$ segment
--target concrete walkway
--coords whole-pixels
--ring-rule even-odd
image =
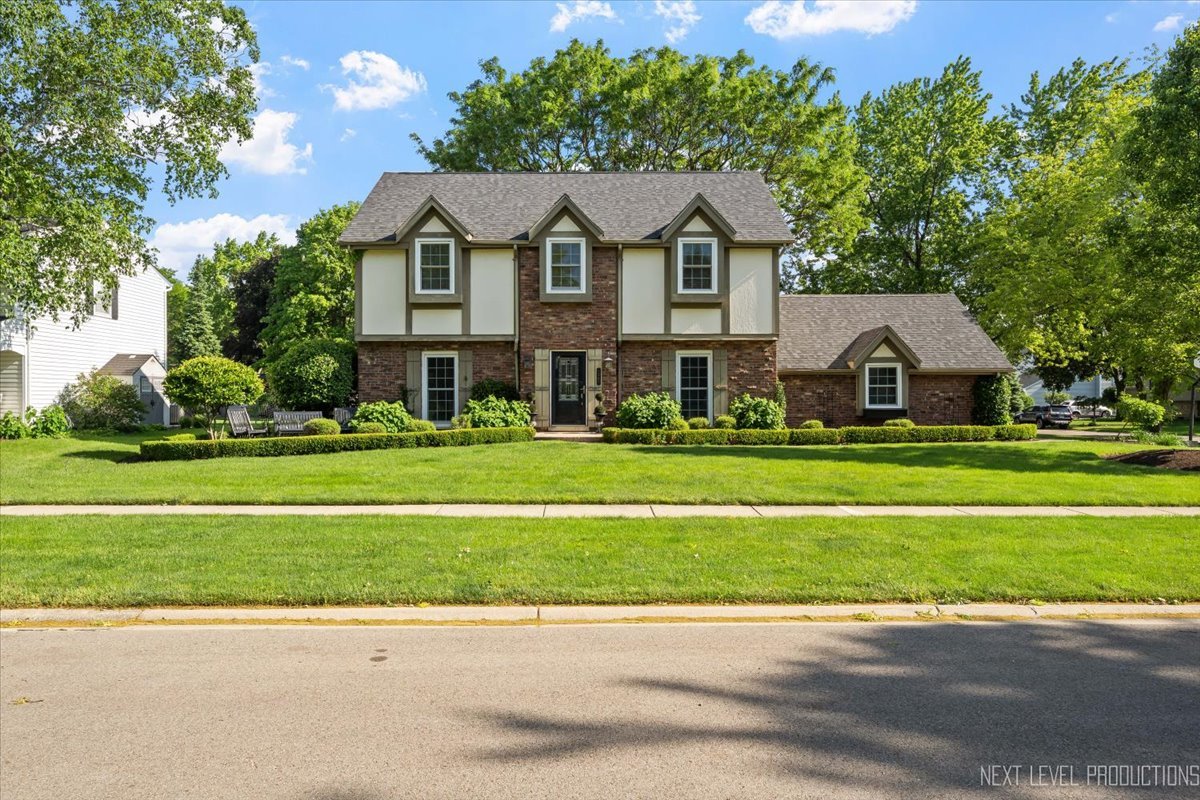
[[[0,516],[117,515],[230,515],[263,516],[294,515],[317,516],[376,515],[392,516],[411,515],[454,517],[527,517],[531,518],[600,517],[671,518],[686,517],[806,517],[821,516],[844,517],[906,516],[919,517],[948,516],[960,517],[1065,516],[1105,517],[1200,516],[1200,506],[924,506],[780,505],[540,504],[419,504],[397,505],[132,505],[0,505]]]
[[[994,603],[960,604],[904,604],[868,603],[835,605],[643,605],[614,606],[460,606],[239,608],[232,607],[80,609],[62,608],[0,609],[0,625],[17,628],[23,625],[80,626],[136,624],[344,624],[351,625],[444,624],[557,624],[664,622],[774,622],[934,620],[948,621],[1095,618],[1200,618],[1200,604],[1145,604],[1083,603],[1034,605]]]

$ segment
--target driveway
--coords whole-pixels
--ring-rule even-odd
[[[36,798],[318,798],[325,800],[500,797],[795,798],[1118,798],[1129,791],[1086,786],[1088,765],[1196,765],[1200,758],[1200,622],[1128,620],[1021,623],[859,623],[598,625],[523,627],[164,627],[9,630],[0,631],[0,795],[9,800]],[[1195,797],[1195,787],[1139,790],[1136,797]],[[1030,786],[1029,766],[1046,768],[1036,780],[1073,779],[1077,786]],[[983,777],[1017,782],[1002,789],[980,786]]]

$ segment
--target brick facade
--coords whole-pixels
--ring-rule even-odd
[[[911,374],[909,378],[909,418],[920,425],[971,425],[975,375],[933,375]]]
[[[850,374],[798,374],[782,376],[787,400],[787,425],[793,428],[805,420],[819,419],[828,427],[882,424],[883,419],[870,419],[859,416],[857,412],[856,388],[857,376]],[[975,375],[926,375],[908,372],[908,416],[915,424],[926,425],[971,424]]]
[[[621,388],[624,396],[662,390],[662,351],[667,350],[713,350],[722,349],[727,353],[728,395],[730,400],[743,393],[772,397],[776,378],[776,341],[715,341],[686,341],[688,342],[648,341],[626,342],[622,344],[620,356]]]
[[[472,355],[472,381],[477,382],[488,378],[513,383],[515,374],[513,344],[504,342],[461,342],[417,341],[364,341],[358,343],[358,402],[409,400],[406,395],[407,352],[411,350],[424,351],[470,351]]]

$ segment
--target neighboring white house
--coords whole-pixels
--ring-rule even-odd
[[[1112,381],[1097,375],[1090,379],[1078,381],[1067,388],[1066,392],[1072,400],[1080,397],[1091,398],[1100,398],[1105,390],[1114,386]],[[1041,378],[1032,373],[1022,373],[1020,377],[1023,388],[1033,398],[1035,405],[1044,405],[1046,389]]]
[[[12,318],[0,321],[0,414],[10,410],[19,414],[28,406],[40,409],[53,403],[66,385],[75,381],[79,374],[100,369],[128,380],[138,388],[147,407],[146,422],[164,424],[169,423],[169,405],[162,396],[162,377],[167,355],[167,328],[166,299],[170,283],[153,268],[137,275],[122,277],[108,307],[97,305],[93,314],[76,329],[66,320],[36,319],[27,326]]]

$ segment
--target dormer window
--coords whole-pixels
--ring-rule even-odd
[[[449,239],[418,239],[415,243],[417,254],[417,289],[418,293],[439,294],[454,294],[454,242]]]
[[[586,241],[582,239],[566,239],[553,238],[547,239],[548,255],[548,274],[546,291],[552,293],[584,293],[586,289]]]
[[[866,386],[867,390],[866,408],[901,408],[901,366],[897,363],[867,364]]]
[[[716,256],[717,240],[710,238],[680,238],[678,242],[678,292],[683,293],[712,293],[716,291]]]

